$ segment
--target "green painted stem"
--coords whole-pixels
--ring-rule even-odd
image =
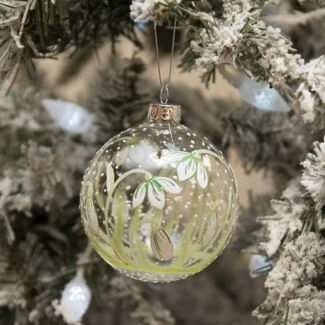
[[[141,173],[142,173],[149,177],[152,177],[152,174],[147,171],[143,169],[134,169],[125,173],[118,178],[114,184],[112,190],[111,189],[111,194],[113,193],[116,188],[121,182],[122,181],[127,177],[132,174]]]
[[[104,213],[104,204],[102,196],[98,193],[100,193],[99,184],[100,175],[102,170],[102,162],[99,163],[99,168],[97,170],[97,174],[95,180],[95,194],[96,200],[99,206]]]
[[[182,238],[187,244],[184,245],[182,242],[181,246],[181,250],[180,254],[177,259],[177,265],[181,266],[185,263],[188,258],[189,252],[191,249],[193,244],[192,241],[192,237],[193,233],[195,230],[195,226],[193,226],[193,223],[195,219],[192,218],[183,231]],[[198,199],[197,201],[198,195],[198,188],[196,185],[195,190],[195,191],[191,205],[191,209],[193,217],[198,211]]]
[[[127,172],[122,175],[115,181],[111,190],[107,193],[108,195],[108,197],[105,204],[104,214],[105,220],[105,224],[107,235],[108,236],[109,236],[108,227],[108,210],[111,202],[113,198],[113,194],[116,189],[121,182],[127,177],[131,175],[131,174],[142,173],[149,177],[153,176],[148,172],[143,169],[134,169]]]
[[[227,164],[225,160],[221,157],[212,151],[205,149],[200,149],[193,151],[196,152],[200,154],[205,154],[210,155],[216,158],[226,164]]]
[[[221,224],[218,230],[211,241],[212,244],[219,236],[222,231],[223,229],[224,231],[224,226],[225,226],[228,219],[229,214],[230,216],[232,196],[232,192],[229,192],[228,200],[228,204],[227,209],[221,221]],[[210,249],[211,245],[210,243],[204,250],[204,251],[208,251]],[[219,245],[216,247],[220,247],[220,243]],[[217,252],[219,248],[215,250]]]

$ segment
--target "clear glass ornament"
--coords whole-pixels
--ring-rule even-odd
[[[122,273],[135,279],[153,282],[168,282],[183,279],[204,269],[220,254],[227,244],[235,227],[238,210],[238,196],[235,178],[231,168],[222,155],[206,138],[202,138],[195,132],[180,124],[180,106],[163,104],[150,104],[148,121],[134,128],[130,128],[111,139],[98,151],[85,173],[82,185],[80,208],[84,227],[87,235],[95,249],[104,260]]]

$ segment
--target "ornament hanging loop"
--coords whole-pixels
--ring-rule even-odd
[[[154,23],[154,29],[155,45],[156,49],[157,65],[159,81],[161,86],[160,93],[160,100],[161,104],[167,104],[169,99],[169,87],[168,89],[171,79],[172,67],[173,63],[174,49],[175,45],[176,23],[176,18],[174,19],[173,32],[171,50],[169,66],[169,72],[168,76],[167,81],[163,82],[162,79],[160,63],[160,59],[158,42],[157,27],[156,23]]]
[[[164,83],[161,87],[160,92],[160,100],[161,104],[167,104],[169,99],[169,94],[168,83]]]

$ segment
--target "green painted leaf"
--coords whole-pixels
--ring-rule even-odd
[[[86,186],[87,190],[86,201],[86,214],[91,231],[95,234],[98,234],[99,230],[99,226],[98,219],[96,211],[93,200],[94,189],[91,183],[88,183]]]
[[[113,194],[111,193],[113,188],[114,182],[114,171],[110,163],[105,162],[106,170],[106,183],[107,191],[108,195]]]
[[[217,216],[216,212],[212,213],[209,213],[206,220],[203,225],[202,228],[200,239],[201,245],[206,246],[210,244],[214,239],[217,232],[217,224],[218,226]]]

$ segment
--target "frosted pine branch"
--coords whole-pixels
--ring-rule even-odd
[[[298,298],[290,299],[288,304],[289,308],[288,321],[288,325],[295,325],[316,324],[320,324],[324,318],[325,302],[325,291],[318,291],[314,286],[308,285],[296,291]]]
[[[268,291],[267,297],[263,304],[256,309],[253,314],[259,318],[267,319],[266,324],[271,325],[287,320],[287,324],[320,324],[324,319],[323,310],[325,305],[324,300],[325,292],[312,285],[321,274],[323,270],[322,257],[325,253],[325,239],[317,232],[324,224],[323,207],[325,199],[324,192],[324,186],[325,142],[321,143],[315,142],[315,153],[308,154],[306,160],[302,163],[304,170],[301,178],[290,185],[283,195],[282,200],[272,202],[272,207],[275,212],[272,216],[260,218],[267,231],[267,240],[259,244],[260,248],[269,256],[278,257],[275,267],[268,275],[265,285]],[[309,201],[311,197],[315,204]],[[314,215],[318,216],[317,222]],[[302,186],[308,191],[306,193]]]
[[[254,311],[253,315],[263,319],[267,319],[266,324],[273,325],[284,322],[289,306],[294,307],[293,311],[289,309],[288,320],[288,324],[320,324],[324,317],[321,309],[325,303],[318,299],[325,293],[318,293],[315,297],[316,288],[310,285],[311,281],[317,277],[321,272],[320,263],[320,258],[325,252],[324,240],[320,240],[315,233],[301,234],[297,239],[286,244],[275,267],[269,274],[265,283],[268,293],[265,302]],[[301,299],[305,300],[309,300],[309,304],[303,305],[300,303]],[[310,322],[302,322],[307,318]]]
[[[306,63],[299,54],[295,53],[291,41],[282,35],[280,29],[269,26],[262,20],[261,15],[264,0],[259,3],[250,0],[232,1],[224,1],[222,17],[216,18],[214,12],[201,12],[195,3],[175,1],[133,1],[131,8],[131,16],[136,22],[143,19],[161,22],[165,18],[171,15],[177,15],[179,25],[186,23],[192,25],[187,38],[188,46],[182,60],[183,70],[200,69],[206,83],[217,67],[224,64],[231,64],[244,71],[252,78],[266,81],[281,92],[291,99],[291,104],[302,117],[305,123],[317,122],[321,124],[325,123],[325,57],[323,56]],[[175,3],[180,4],[175,11]]]
[[[130,11],[131,17],[135,22],[148,21],[152,21],[159,22],[163,19],[164,15],[169,8],[171,6],[180,4],[182,0],[134,0],[130,7]]]
[[[301,183],[306,189],[310,194],[314,201],[316,206],[316,211],[320,219],[320,223],[323,224],[322,220],[322,216],[323,210],[325,203],[325,137],[324,142],[320,143],[315,143],[314,153],[309,153],[306,160],[301,164],[305,169],[302,176]]]
[[[203,28],[198,37],[190,42],[192,52],[197,56],[191,68],[200,68],[203,75],[213,71],[215,67],[221,64],[232,64],[241,69],[253,78],[260,80],[265,80],[273,86],[289,96],[295,95],[296,100],[291,103],[300,111],[305,122],[313,122],[320,118],[324,121],[325,111],[325,101],[324,94],[325,80],[324,55],[306,64],[299,54],[295,54],[290,41],[284,37],[279,29],[268,26],[259,18],[260,9],[246,3],[242,6],[236,5],[227,5],[224,10],[223,18],[214,24],[210,24],[207,28]]]
[[[260,249],[266,253],[270,258],[277,253],[285,237],[289,239],[292,239],[296,233],[301,231],[303,224],[301,219],[305,211],[305,206],[300,197],[301,195],[299,185],[295,182],[288,187],[284,192],[281,200],[274,200],[270,203],[275,212],[273,215],[260,218],[261,223],[266,227],[268,235],[268,241],[260,243]]]

